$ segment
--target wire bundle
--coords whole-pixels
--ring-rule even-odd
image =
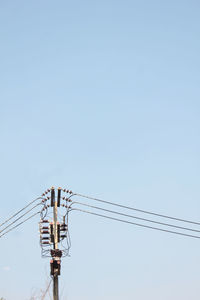
[[[73,193],[71,190],[61,189],[66,195],[66,197],[62,197],[62,202],[66,204],[60,204],[61,213],[58,213],[58,219],[66,225],[66,235],[63,236],[60,241],[62,246],[62,250],[63,256],[68,256],[71,245],[71,242],[69,232],[69,212],[76,211],[106,219],[140,227],[173,234],[196,239],[200,239],[200,222],[185,219],[158,213],[153,211],[144,210],[134,207],[127,206],[109,201],[77,193]],[[8,233],[26,222],[30,219],[39,214],[42,222],[47,218],[51,218],[51,212],[48,212],[48,208],[52,205],[46,203],[51,198],[46,195],[52,190],[48,189],[39,197],[29,203],[10,217],[0,224],[0,239]],[[50,256],[51,244],[43,246],[40,239],[40,243],[42,250],[42,257]],[[91,201],[100,203],[98,205],[94,205]],[[86,199],[91,202],[86,203],[85,200]],[[151,218],[145,217],[147,216],[151,216]],[[39,210],[36,209],[41,206]],[[34,214],[30,213],[34,211]]]
[[[15,213],[10,217],[0,224],[0,238],[2,237],[19,226],[26,222],[30,219],[39,214],[43,214],[43,212],[45,209],[45,205],[46,199],[43,197],[38,197],[29,203],[24,207]],[[44,207],[31,215],[30,216],[30,212],[31,212],[40,206],[41,204]],[[26,218],[24,217],[28,215],[28,217]]]
[[[70,211],[78,211],[82,213],[97,216],[103,218],[133,225],[141,227],[182,236],[198,239],[200,239],[200,222],[179,218],[172,216],[161,214],[154,212],[140,209],[123,205],[97,198],[77,193],[67,190],[62,190],[65,192],[70,194],[66,201],[71,204],[67,205],[69,214]],[[101,204],[100,206],[96,206],[89,203],[89,204],[82,200],[84,199],[91,200],[97,202]],[[139,216],[134,214],[128,214],[127,211],[139,213]],[[145,217],[145,215],[150,215],[154,217],[154,219],[150,219]],[[139,223],[132,221],[133,219],[141,222]],[[114,209],[110,209],[111,206],[116,208]],[[78,196],[79,201],[75,200]],[[166,222],[166,218],[169,222]]]

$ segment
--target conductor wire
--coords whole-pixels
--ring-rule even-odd
[[[24,220],[18,224],[8,230],[1,235],[0,234],[0,238],[5,235],[9,232],[16,228],[22,224],[35,216],[41,212],[39,211],[37,212]]]
[[[43,202],[39,203],[34,206],[22,215],[16,219],[11,223],[1,230],[0,233],[1,233],[11,226],[12,225],[22,218],[31,211],[38,206],[42,204],[42,203]]]
[[[71,206],[70,204],[70,209],[74,203],[75,204],[81,205],[87,207],[93,208],[99,210],[100,210],[111,213],[127,217],[132,218],[143,221],[150,222],[156,224],[162,225],[179,229],[195,232],[200,233],[200,230],[197,230],[190,228],[179,226],[167,223],[165,223],[148,219],[135,216],[118,212],[106,209],[99,207],[86,204],[84,204],[80,202],[74,201],[76,202],[72,202]]]
[[[73,196],[77,196],[85,198],[96,201],[107,204],[123,208],[130,210],[132,210],[143,213],[152,215],[169,219],[179,221],[196,225],[200,225],[200,222],[197,222],[180,218],[170,216],[162,214],[160,214],[150,211],[143,210],[132,207],[126,206],[119,204],[111,202],[96,198],[92,197],[77,193],[73,193]]]
[[[79,209],[73,208],[75,209],[71,209],[72,212],[74,210],[89,214],[101,217],[108,219],[114,220],[120,222],[129,224],[134,225],[141,227],[147,228],[155,230],[169,233],[183,236],[198,239],[200,239],[200,236],[192,235],[178,232],[164,229],[159,228],[137,223],[124,220],[112,217],[106,216],[107,215],[98,214],[93,212],[80,209]]]
[[[16,213],[14,214],[9,218],[2,223],[0,224],[0,228],[1,227],[8,222],[13,218],[16,216],[32,204],[38,200],[43,199],[41,200],[45,199],[43,197],[39,197],[35,199],[28,204],[23,208]]]

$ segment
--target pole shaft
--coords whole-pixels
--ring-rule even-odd
[[[59,299],[58,290],[58,276],[56,275],[54,275],[53,280],[53,298],[54,300],[58,300]]]
[[[57,226],[57,199],[55,198],[53,209],[54,224],[53,228],[54,232],[54,249],[58,249],[58,243]],[[58,287],[58,275],[56,272],[53,276],[53,299],[55,300],[59,300]]]
[[[57,200],[55,200],[54,205],[53,211],[54,219],[54,249],[58,249],[58,241],[57,226]]]

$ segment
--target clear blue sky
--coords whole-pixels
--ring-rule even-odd
[[[200,106],[200,40],[199,1],[146,1],[123,0],[81,1],[11,1],[0,2],[0,97],[1,107],[0,111],[1,161],[0,175],[1,187],[1,221],[53,185],[65,187],[75,191],[100,197],[108,200],[172,215],[199,220],[200,210],[199,198],[200,162],[199,156]],[[64,300],[122,300],[161,300],[198,300],[200,292],[199,276],[200,241],[161,233],[74,213],[70,221],[72,242],[71,257],[62,260],[61,292]],[[8,300],[28,300],[34,291],[44,287],[49,273],[49,260],[40,258],[38,226],[36,218],[1,240],[0,283],[0,294]]]

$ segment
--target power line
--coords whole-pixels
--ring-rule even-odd
[[[22,218],[31,211],[39,205],[40,205],[43,203],[39,203],[37,204],[30,209],[22,215],[15,220],[0,231],[0,233],[1,233],[11,226],[12,225]]]
[[[8,222],[13,218],[16,216],[28,207],[35,202],[40,199],[45,199],[43,197],[39,197],[35,199],[28,204],[24,207],[14,214],[9,218],[2,223],[0,224],[0,228],[1,227]]]
[[[38,214],[41,215],[39,226],[40,234],[40,244],[42,248],[42,256],[51,256],[50,267],[50,271],[53,281],[53,294],[54,300],[58,300],[59,296],[58,276],[60,275],[61,265],[61,257],[69,255],[69,250],[71,246],[69,231],[69,224],[68,220],[69,212],[73,210],[107,219],[154,230],[191,238],[200,239],[200,234],[190,234],[191,230],[193,232],[200,233],[200,231],[192,228],[174,225],[178,223],[172,222],[167,223],[158,221],[157,222],[155,217],[150,218],[150,219],[137,216],[131,214],[127,214],[125,210],[119,209],[120,208],[165,218],[175,221],[179,221],[195,225],[200,225],[200,223],[189,220],[178,218],[160,214],[150,211],[143,210],[127,206],[80,194],[60,188],[57,189],[57,195],[55,194],[56,190],[52,187],[43,193],[41,197],[36,198],[1,224],[0,225],[3,229],[0,232],[0,238],[10,232]],[[83,202],[91,202],[80,199],[81,202],[71,200],[75,196],[86,198],[90,200],[94,200],[105,204],[103,205],[99,204],[99,206],[91,205]],[[19,220],[23,218],[34,209],[41,204],[45,206],[40,210],[19,222]],[[60,207],[68,209],[67,211],[62,217],[59,213]],[[44,299],[48,292],[51,284],[51,280],[42,296]],[[61,197],[61,191],[71,194],[67,197]],[[156,227],[148,225],[143,222],[148,222],[160,225]],[[166,226],[175,228],[178,230],[169,230],[161,226]],[[116,207],[115,208],[107,209],[105,203]],[[132,218],[142,221],[137,223],[127,218]],[[110,214],[114,214],[124,217],[122,218],[114,217]],[[89,208],[87,209],[80,209],[78,205],[79,205]],[[103,213],[95,213],[96,209],[105,212]],[[51,193],[50,197],[43,198],[49,193]],[[66,238],[67,245],[62,244]],[[76,203],[78,208],[72,208]],[[52,216],[48,212],[48,208],[52,214]],[[190,233],[184,233],[186,229]],[[50,200],[49,205],[45,202]],[[10,223],[8,225],[4,226],[7,222]],[[61,203],[64,199],[65,204]],[[32,208],[27,209],[30,205]],[[36,204],[32,204],[37,201],[38,201]],[[41,199],[40,203],[38,200]]]
[[[92,197],[77,193],[72,193],[73,196],[77,196],[85,198],[107,204],[123,208],[136,211],[143,213],[152,215],[169,219],[183,222],[196,225],[200,225],[200,222],[197,222],[189,220],[179,218],[170,216],[168,215],[159,214],[151,211],[143,210],[133,207],[126,206],[119,204],[111,202],[96,198]]]
[[[43,295],[42,296],[41,300],[44,300],[49,290],[50,286],[52,282],[52,277],[51,280],[50,280],[48,285]]]
[[[187,234],[182,233],[159,228],[158,227],[154,227],[142,224],[132,222],[116,218],[107,216],[105,215],[99,214],[92,212],[84,210],[78,209],[74,208],[76,209],[71,209],[74,210],[79,211],[85,213],[97,216],[109,219],[121,222],[142,227],[151,229],[160,231],[174,234],[184,236],[193,238],[200,239],[200,236],[198,236]]]
[[[41,212],[39,211],[37,212],[24,220],[18,224],[8,230],[1,235],[0,234],[0,238],[5,235],[9,232],[16,228],[27,221],[35,216]]]
[[[200,230],[197,230],[190,228],[179,226],[167,223],[165,223],[148,219],[135,216],[122,213],[106,209],[99,207],[86,204],[84,204],[80,202],[74,201],[76,202],[72,202],[72,205],[71,203],[70,207],[74,204],[78,204],[84,206],[96,209],[111,213],[135,219],[144,221],[149,222],[156,224],[162,225],[179,229],[195,232],[200,233]]]

